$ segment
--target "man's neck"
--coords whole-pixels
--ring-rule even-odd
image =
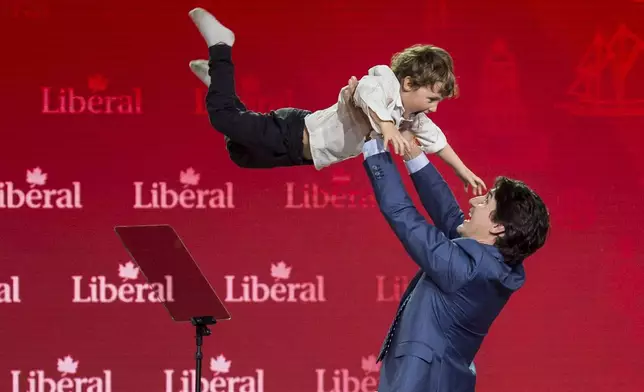
[[[469,238],[474,240],[482,244],[494,246],[496,241],[496,237],[492,236],[478,236],[474,235],[476,236],[469,236],[464,238]]]
[[[496,241],[495,242],[495,238],[473,238],[478,242],[487,245],[494,246]]]

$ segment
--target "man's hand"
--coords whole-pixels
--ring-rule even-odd
[[[348,86],[342,89],[342,94],[345,101],[349,103],[349,107],[355,119],[364,125],[365,129],[371,130],[371,125],[367,116],[361,108],[357,106],[354,97],[354,95],[358,85],[358,81],[356,77],[352,76],[348,82]],[[366,136],[368,137],[368,132]]]
[[[351,101],[351,103],[355,105],[355,103],[352,98],[358,85],[358,81],[356,77],[354,76],[353,76],[349,79],[348,84],[348,89],[346,90]]]
[[[423,152],[418,144],[417,140],[414,134],[409,130],[405,130],[400,133],[408,143],[409,147],[409,151],[403,157],[405,161],[408,161],[415,158],[423,153]]]

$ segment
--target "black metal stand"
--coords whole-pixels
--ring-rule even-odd
[[[196,364],[195,370],[196,374],[195,385],[195,392],[202,392],[201,386],[202,360],[203,356],[202,349],[202,337],[211,335],[211,331],[207,326],[216,324],[216,320],[211,316],[191,317],[191,323],[196,329],[196,352],[195,356]]]

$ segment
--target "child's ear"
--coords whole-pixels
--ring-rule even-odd
[[[408,76],[404,78],[402,82],[403,91],[408,92],[412,91],[413,89],[411,77]]]

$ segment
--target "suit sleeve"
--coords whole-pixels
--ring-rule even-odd
[[[454,292],[467,282],[473,267],[471,259],[466,255],[442,232],[434,226],[428,223],[421,214],[417,211],[405,189],[397,169],[393,163],[389,153],[380,153],[367,157],[363,163],[373,188],[377,202],[383,215],[410,256],[444,292]]]
[[[436,226],[440,230],[451,239],[460,237],[456,228],[464,222],[464,215],[455,198],[453,193],[442,176],[437,170],[429,161],[425,154],[422,154],[417,157],[405,163],[416,190],[425,209]]]

